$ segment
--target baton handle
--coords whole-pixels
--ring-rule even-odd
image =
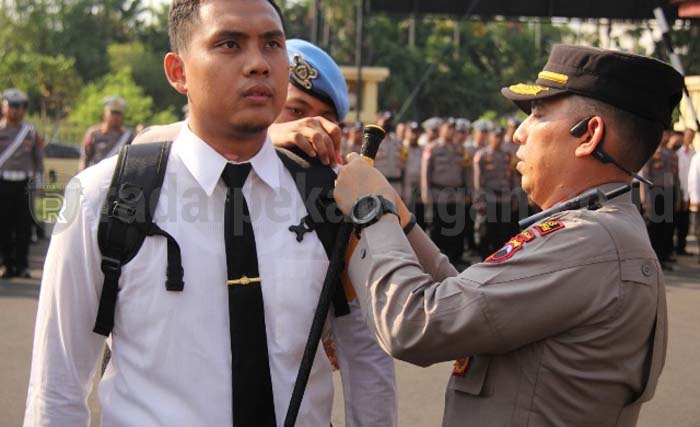
[[[309,335],[304,351],[284,423],[284,427],[294,427],[303,398],[318,347],[334,293],[338,287],[341,275],[345,268],[344,258],[348,244],[352,235],[353,225],[346,217],[340,226],[333,251],[314,315]],[[387,133],[381,127],[370,125],[364,128],[361,156],[373,165],[379,146]]]

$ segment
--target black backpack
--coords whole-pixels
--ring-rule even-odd
[[[98,243],[102,256],[101,269],[105,276],[95,325],[92,331],[107,337],[113,329],[115,309],[119,290],[118,283],[122,267],[134,258],[140,249],[146,237],[155,236],[167,239],[167,266],[165,287],[167,291],[182,292],[184,286],[180,247],[173,237],[159,227],[153,221],[169,157],[172,141],[156,143],[128,145],[120,150],[116,168],[101,213],[98,231]],[[308,214],[299,226],[316,232],[330,260],[342,217],[331,197],[336,176],[332,169],[309,157],[300,151],[277,148],[277,154],[294,179],[298,190],[305,204]],[[336,316],[341,316],[350,312],[341,283],[337,280],[333,301]]]

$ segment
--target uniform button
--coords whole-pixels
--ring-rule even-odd
[[[647,277],[651,276],[653,272],[653,270],[652,266],[650,262],[647,262],[642,265],[641,270],[642,274]]]
[[[360,256],[361,254],[361,259],[365,259],[366,257],[366,249],[362,248],[364,249],[361,249]]]

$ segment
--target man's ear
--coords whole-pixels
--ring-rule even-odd
[[[592,155],[598,146],[602,143],[604,134],[604,122],[602,118],[598,116],[593,116],[588,122],[587,128],[583,134],[579,137],[578,136],[579,143],[575,150],[575,156],[579,158]]]
[[[187,83],[184,63],[180,55],[170,51],[164,58],[164,68],[165,74],[171,86],[182,95],[187,95]]]

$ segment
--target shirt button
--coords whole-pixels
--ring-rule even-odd
[[[653,270],[650,262],[647,262],[642,265],[641,270],[642,274],[647,277],[651,276],[653,272]]]

